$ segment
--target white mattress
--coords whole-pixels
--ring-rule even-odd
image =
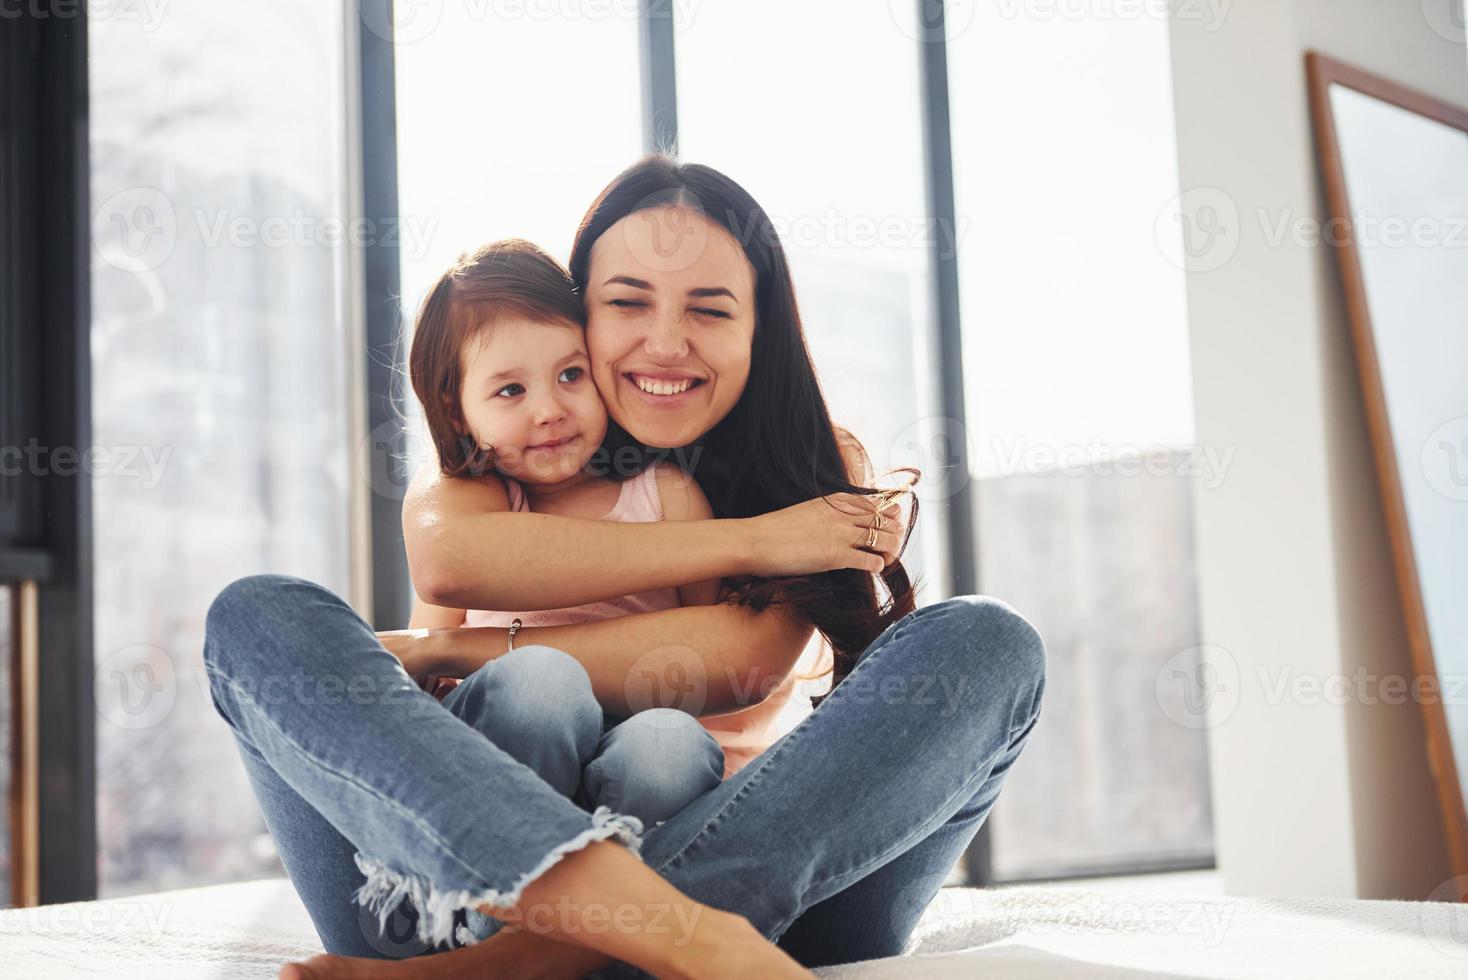
[[[1100,977],[1105,978],[1209,977],[1468,977],[1468,904],[1302,899],[1226,899],[1037,888],[972,889],[947,888],[927,911],[905,956],[817,970],[820,976],[838,978]],[[274,978],[281,964],[321,952],[303,905],[286,879],[276,879],[95,902],[0,911],[0,972],[15,977]]]

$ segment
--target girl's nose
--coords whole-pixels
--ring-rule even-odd
[[[563,402],[556,394],[547,392],[537,399],[532,408],[532,419],[537,424],[546,424],[556,422],[565,418],[568,412]]]

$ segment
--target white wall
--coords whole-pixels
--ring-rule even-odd
[[[1219,867],[1230,894],[1422,898],[1451,875],[1417,705],[1343,704],[1277,695],[1282,679],[1412,673],[1335,259],[1328,248],[1271,239],[1277,229],[1326,217],[1306,89],[1304,52],[1311,48],[1458,104],[1468,103],[1468,60],[1458,0],[1230,0],[1207,16],[1204,4],[1174,0],[1171,34],[1183,216],[1226,220],[1212,239],[1198,238],[1187,280],[1198,443],[1236,451],[1227,477],[1216,489],[1198,491],[1197,538],[1204,640],[1223,649],[1225,667],[1237,666],[1236,687],[1219,695],[1228,716],[1209,729]]]

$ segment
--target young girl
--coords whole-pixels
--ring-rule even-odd
[[[446,474],[504,489],[506,510],[629,522],[712,518],[712,510],[697,484],[677,466],[662,462],[624,479],[593,459],[607,430],[607,414],[590,374],[581,301],[567,272],[532,243],[515,239],[489,244],[451,267],[428,294],[416,326],[409,369]],[[559,651],[524,646],[489,664],[497,685],[483,714],[455,712],[587,810],[602,806],[637,817],[647,829],[673,815],[723,779],[727,762],[716,738],[689,713],[665,707],[638,711],[626,719],[606,719],[599,742],[574,746],[543,728],[557,701],[571,701],[556,685],[589,684],[582,669]],[[718,579],[617,597],[569,608],[510,611],[450,609],[415,600],[410,627],[539,626],[563,625],[717,601]],[[449,705],[457,693],[431,681],[426,686]]]

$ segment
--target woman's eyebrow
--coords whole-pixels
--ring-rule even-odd
[[[625,275],[614,275],[606,281],[603,285],[609,285],[615,283],[623,284],[648,291],[652,291],[652,285],[646,281]]]
[[[738,305],[738,300],[729,288],[721,287],[701,287],[688,290],[689,297],[704,298],[721,296],[726,297]],[[648,291],[655,291],[649,282],[626,275],[613,275],[602,285],[621,284]]]
[[[703,287],[689,290],[688,295],[692,297],[708,297],[723,296],[727,297],[738,306],[738,301],[730,290],[724,287]]]

